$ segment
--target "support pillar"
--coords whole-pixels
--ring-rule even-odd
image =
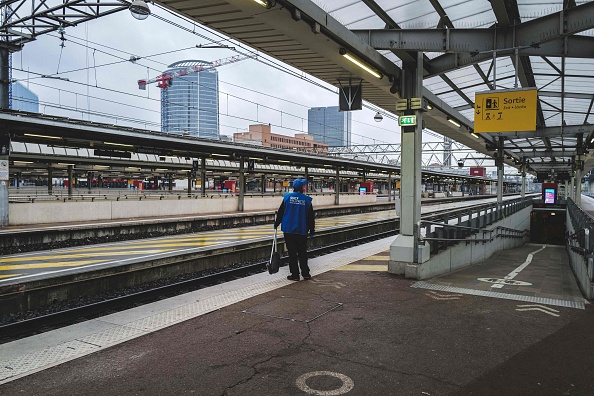
[[[572,173],[572,176],[570,182],[569,191],[569,195],[571,199],[575,201],[574,187],[575,181],[575,173]]]
[[[307,182],[306,187],[306,192],[308,192],[310,191],[309,184],[309,170],[307,166],[305,167],[304,168],[304,177]]]
[[[187,189],[188,197],[191,197],[192,192],[193,176],[194,175],[193,171],[189,171],[191,172],[188,172],[188,184]]]
[[[9,89],[10,85],[9,56],[9,50],[6,48],[0,48],[0,109],[9,109]]]
[[[73,165],[68,165],[68,196],[70,200],[72,198],[73,190]]]
[[[400,200],[400,234],[396,236],[390,248],[390,258],[388,270],[390,273],[403,274],[408,277],[416,278],[418,266],[429,259],[429,247],[427,243],[418,244],[418,225],[421,219],[421,193],[422,137],[423,123],[421,110],[406,110],[405,115],[417,115],[417,126],[401,127],[401,179]],[[423,53],[418,51],[416,63],[407,62],[403,64],[401,97],[409,99],[413,97],[421,98],[423,90]]]
[[[5,168],[6,174],[6,178],[0,179],[0,227],[8,226],[9,224],[9,165],[9,155],[0,155],[0,161],[2,164],[2,168]]]
[[[201,171],[200,169],[201,174],[200,179],[201,177],[201,196],[204,197],[206,196],[206,182],[207,184],[206,177],[206,158],[202,156],[201,161]]]
[[[53,193],[53,169],[51,165],[49,166],[48,167],[48,182],[47,180],[48,186],[48,195],[52,195]]]
[[[575,198],[574,200],[577,206],[581,205],[581,193],[582,185],[581,181],[582,177],[582,173],[581,164],[578,164],[576,171],[576,179],[575,177],[576,187]]]
[[[522,179],[521,188],[521,197],[524,198],[525,198],[526,186],[526,166],[524,163],[521,168]]]
[[[388,175],[388,189],[387,187],[388,193],[388,201],[391,202],[392,200],[392,176],[390,172]]]
[[[93,174],[92,172],[88,172],[87,175],[88,193],[91,193],[92,187],[92,180]]]
[[[173,188],[173,182],[174,174],[170,173],[169,175],[168,182],[168,188],[169,192],[172,192]]]
[[[266,192],[266,180],[265,175],[261,175],[261,192],[264,193]]]
[[[339,205],[339,199],[340,181],[340,177],[339,170],[337,167],[336,171],[335,182],[336,180],[335,187],[335,205]]]
[[[239,190],[238,209],[239,213],[244,211],[244,207],[245,185],[245,173],[244,160],[240,158],[239,165]]]
[[[504,138],[499,136],[499,142],[497,150],[497,158],[496,160],[498,181],[497,184],[497,201],[498,213],[502,204],[503,188],[504,164],[503,159],[504,161],[504,150],[503,152]]]

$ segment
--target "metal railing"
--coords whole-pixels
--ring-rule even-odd
[[[413,236],[415,241],[414,260],[418,263],[418,247],[428,241],[431,255],[442,250],[461,242],[470,243],[485,243],[498,238],[522,238],[529,234],[529,230],[520,230],[499,226],[487,230],[486,227],[532,205],[533,197],[526,197],[502,202],[501,204],[495,203],[484,204],[452,211],[441,214],[437,218],[421,220],[413,229]]]
[[[578,230],[572,233],[566,232],[566,238],[567,246],[572,250],[581,254],[585,258],[592,255],[594,246],[594,218],[589,214],[585,212],[569,197],[567,200],[567,207],[569,216],[574,230]]]

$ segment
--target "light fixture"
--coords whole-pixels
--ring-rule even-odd
[[[474,138],[479,139],[479,136],[475,133],[471,133],[471,134]]]
[[[376,122],[380,122],[383,120],[383,116],[382,115],[379,111],[375,114],[374,119]]]
[[[447,117],[447,120],[454,125],[459,128],[461,127],[461,124],[454,119],[450,118],[451,117]]]
[[[141,20],[145,20],[151,13],[150,9],[144,0],[135,0],[130,4],[129,9],[132,15],[135,19]]]
[[[373,69],[362,61],[350,54],[349,54],[345,48],[340,48],[339,53],[347,59],[356,65],[369,73],[375,77],[380,79],[382,78],[382,74],[377,71]]]
[[[52,139],[62,139],[61,137],[55,136],[40,135],[36,134],[31,134],[25,133],[24,136],[35,137],[39,138]]]
[[[269,9],[275,6],[276,5],[276,1],[274,0],[253,0],[257,3],[264,7],[265,7]]]
[[[119,146],[126,147],[134,147],[133,145],[127,144],[118,143],[108,142],[104,142],[104,144],[109,145]]]
[[[428,102],[426,106],[427,110],[432,110],[433,108],[433,106],[429,103]]]

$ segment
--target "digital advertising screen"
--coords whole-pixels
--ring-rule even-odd
[[[556,191],[554,188],[545,188],[544,193],[544,200],[545,204],[553,204],[555,203],[555,199]]]

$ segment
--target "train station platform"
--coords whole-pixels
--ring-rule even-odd
[[[594,354],[594,313],[579,292],[568,266],[564,247],[531,245],[498,253],[484,263],[419,283],[387,272],[391,237],[309,260],[313,280],[296,282],[286,281],[287,266],[274,276],[262,273],[13,342],[0,345],[0,394],[15,395],[236,395],[594,395],[591,358]]]

